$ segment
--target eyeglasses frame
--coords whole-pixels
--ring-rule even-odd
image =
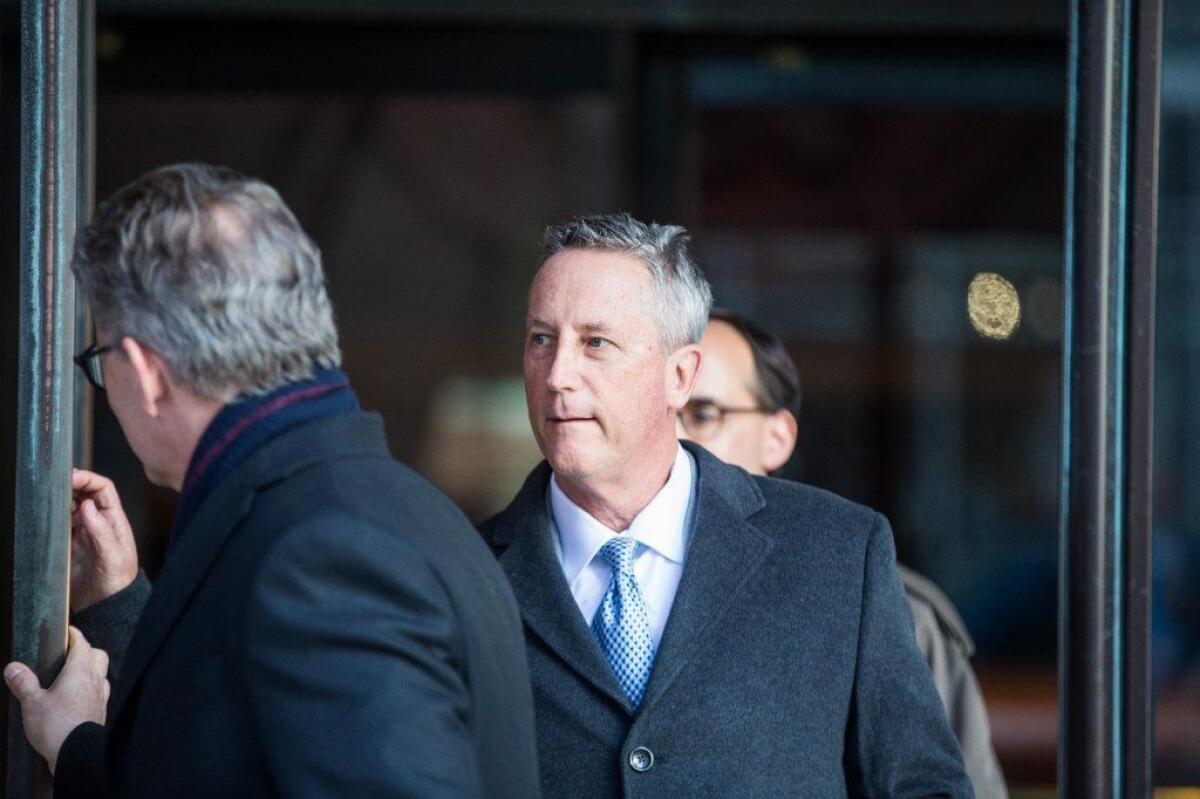
[[[94,343],[75,356],[73,361],[83,372],[89,383],[96,389],[101,391],[105,391],[101,357],[115,348],[111,345],[98,346]]]
[[[713,408],[718,412],[719,416],[714,434],[722,429],[725,422],[725,417],[730,414],[753,413],[768,415],[776,412],[762,406],[742,407],[735,407],[725,406],[710,400],[689,400],[685,407],[694,403],[701,404]],[[677,412],[680,423],[689,436],[695,436],[684,420],[684,408]]]

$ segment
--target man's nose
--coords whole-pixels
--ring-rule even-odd
[[[579,381],[579,371],[578,356],[570,346],[561,342],[554,353],[546,379],[546,387],[555,392],[577,388]]]

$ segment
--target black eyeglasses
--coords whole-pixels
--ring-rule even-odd
[[[74,363],[82,369],[90,384],[97,389],[104,390],[104,382],[101,357],[114,348],[110,345],[100,346],[93,344],[73,358]]]
[[[689,437],[701,441],[708,439],[717,434],[723,425],[726,414],[753,413],[766,414],[772,412],[759,406],[740,408],[723,406],[707,399],[692,399],[677,414],[683,428]]]

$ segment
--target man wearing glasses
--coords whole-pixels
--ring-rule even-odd
[[[123,656],[109,702],[105,655],[73,627],[64,670],[47,690],[24,664],[8,664],[4,678],[20,704],[26,735],[54,773],[56,796],[530,797],[538,795],[532,712],[519,616],[506,580],[464,516],[430,484],[390,458],[379,416],[362,412],[344,372],[319,252],[272,187],[229,170],[201,165],[179,165],[155,170],[115,193],[79,235],[72,267],[97,321],[97,342],[78,361],[108,402],[150,480],[181,492],[164,566],[152,591],[137,570],[132,534],[111,481],[76,471],[72,595],[76,623],[113,650],[114,665]]]
[[[743,316],[715,308],[701,342],[704,360],[691,398],[679,415],[683,436],[700,444],[721,459],[757,475],[773,474],[784,466],[796,446],[801,392],[796,367],[779,338]],[[900,565],[906,595],[915,623],[917,643],[929,666],[961,749],[977,799],[1003,799],[1008,793],[992,744],[984,700],[969,660],[973,650],[971,639],[953,604],[931,581]]]
[[[533,472],[509,507],[480,528],[509,576],[525,619],[543,792],[554,797],[820,796],[970,796],[970,785],[927,668],[915,646],[887,523],[879,514],[808,486],[753,476],[676,437],[677,413],[684,408],[703,360],[699,344],[712,302],[709,286],[689,255],[685,230],[617,215],[582,218],[546,229],[542,259],[529,293],[523,368],[530,424],[546,461]]]

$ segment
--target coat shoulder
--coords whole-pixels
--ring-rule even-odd
[[[844,541],[848,539],[865,545],[875,527],[882,523],[882,517],[876,511],[826,490],[802,483],[768,477],[754,477],[763,495],[765,503],[762,509],[751,518],[752,523],[769,533],[792,533],[801,526],[820,538],[832,537]]]
[[[351,455],[318,460],[257,492],[253,505],[258,534],[275,539],[304,539],[314,544],[355,551],[365,558],[377,557],[381,548],[387,548],[398,561],[396,568],[431,569],[442,575],[450,586],[462,581],[451,576],[469,574],[480,580],[501,580],[490,552],[482,545],[469,519],[442,491],[415,470],[383,453]]]

